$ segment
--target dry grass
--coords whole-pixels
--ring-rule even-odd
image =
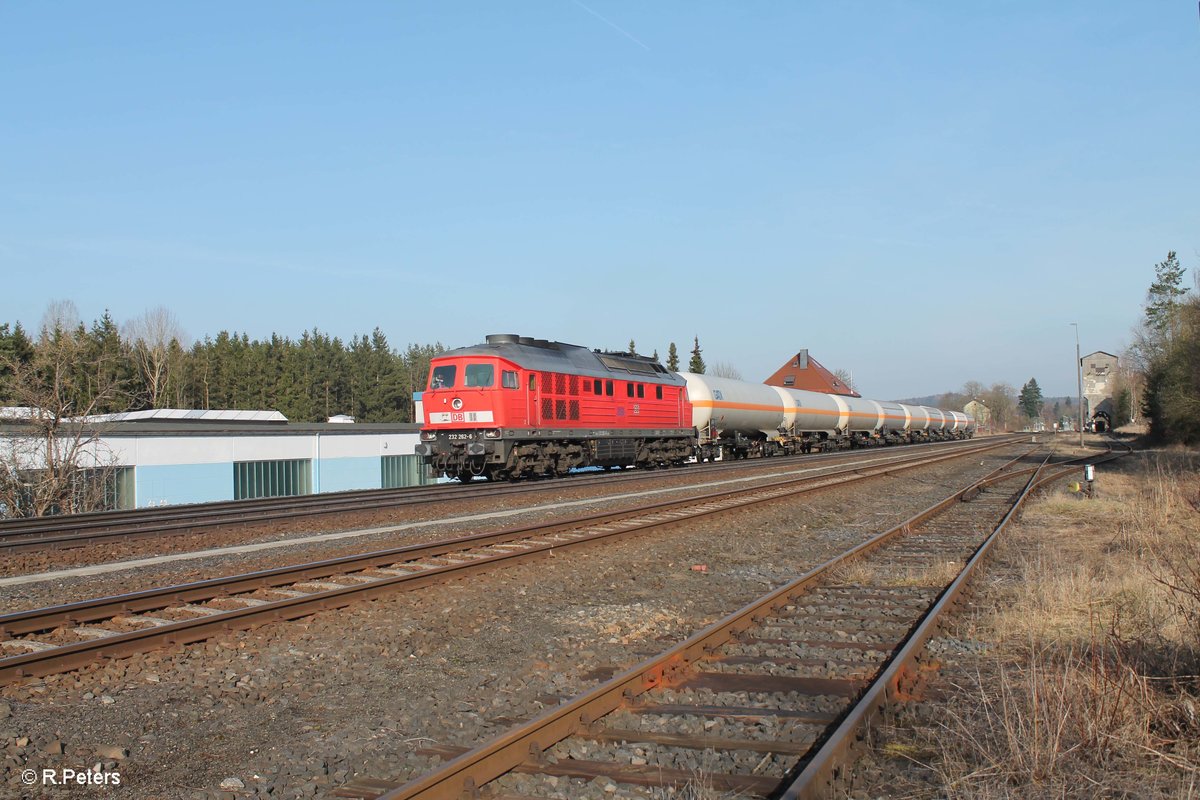
[[[1086,500],[1060,491],[1034,503],[1004,545],[994,579],[1002,589],[989,591],[989,599],[1003,597],[1002,605],[975,621],[975,637],[995,644],[964,677],[934,728],[925,730],[919,751],[933,753],[926,765],[936,777],[933,795],[947,797],[1191,797],[1200,788],[1200,699],[1200,471],[1195,454],[1179,452],[1130,457],[1118,468],[1100,469],[1097,499]]]
[[[900,569],[881,561],[858,559],[848,564],[835,568],[832,572],[828,582],[835,584],[858,586],[901,587],[942,587],[949,584],[962,571],[963,563],[959,561],[938,561],[922,567],[910,566]]]

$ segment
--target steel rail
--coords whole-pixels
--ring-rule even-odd
[[[129,540],[192,533],[209,528],[269,522],[305,517],[393,508],[429,502],[447,502],[543,492],[549,484],[543,480],[510,484],[483,484],[466,487],[459,484],[350,491],[325,494],[232,501],[35,518],[0,520],[0,552],[14,553],[73,547],[114,540]],[[820,463],[858,457],[862,450],[690,466],[687,474],[760,469],[796,461]],[[639,470],[599,475],[579,474],[568,477],[564,489],[638,481],[682,473],[672,470]],[[904,449],[942,449],[966,446],[963,440],[904,446]],[[977,443],[988,440],[964,440]]]
[[[377,795],[380,800],[456,800],[475,796],[481,786],[523,765],[537,766],[542,753],[565,738],[584,732],[595,722],[651,690],[676,684],[689,669],[788,605],[837,568],[865,556],[965,500],[967,493],[977,488],[979,482],[975,481],[939,502],[895,526],[864,541],[694,635],[661,654],[646,661],[591,690],[488,742],[456,757],[434,771]],[[995,476],[994,480],[1012,480],[1015,475]],[[395,785],[377,782],[382,789]]]
[[[873,467],[854,466],[816,475],[652,504],[636,508],[416,545],[103,598],[0,616],[0,647],[22,646],[15,637],[93,622],[212,600],[230,600],[248,605],[230,610],[199,609],[203,617],[176,621],[153,620],[152,627],[121,633],[93,629],[98,638],[0,658],[0,682],[71,670],[102,657],[123,657],[165,646],[199,641],[219,632],[254,627],[264,622],[293,619],[404,589],[410,589],[552,553],[556,550],[599,542],[731,510],[905,471],[1010,445],[1010,441],[985,442],[969,450],[901,455],[896,460]],[[325,589],[279,600],[240,599],[235,595],[304,584],[325,578]],[[381,577],[356,574],[385,565],[396,565],[405,573]],[[467,551],[508,546],[500,553],[467,555]],[[348,585],[329,580],[334,576],[355,582]],[[446,556],[451,563],[427,563]]]
[[[779,796],[779,800],[810,800],[831,796],[839,776],[839,769],[848,762],[852,748],[857,744],[870,720],[888,703],[908,692],[919,673],[917,663],[929,640],[940,628],[951,610],[959,604],[966,586],[989,555],[1011,521],[1015,520],[1033,492],[1068,475],[1074,468],[1056,470],[1054,474],[1042,476],[1041,471],[1050,464],[1045,463],[1034,470],[1010,509],[911,633],[883,670],[799,774]],[[1072,460],[1103,464],[1127,453],[1113,453],[1110,445],[1108,454],[1100,457],[1088,456]]]
[[[351,490],[310,495],[244,499],[122,510],[100,511],[42,517],[0,519],[0,540],[20,536],[32,536],[67,529],[90,529],[102,530],[110,526],[158,521],[171,522],[181,517],[194,517],[197,510],[216,518],[228,515],[238,519],[244,514],[278,510],[283,505],[298,512],[303,506],[318,509],[323,506],[339,507],[377,500],[386,504],[398,499],[463,492],[463,496],[490,490],[497,493],[524,493],[546,485],[544,481],[535,480],[521,483],[473,483],[469,491],[461,484],[453,483],[380,489]],[[589,484],[598,480],[622,481],[660,475],[669,470],[623,470],[617,473],[575,473],[564,477],[574,485]],[[725,462],[697,466],[689,471],[758,466],[762,459],[748,461]],[[831,453],[772,458],[772,462],[798,460],[819,460],[851,455],[847,450]],[[957,441],[927,443],[911,447],[932,447],[957,443]]]

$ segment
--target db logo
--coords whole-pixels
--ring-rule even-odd
[[[462,412],[451,412],[451,422],[465,422],[465,414]]]

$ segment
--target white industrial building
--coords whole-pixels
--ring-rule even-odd
[[[345,419],[330,423],[292,424],[277,412],[239,411],[194,411],[165,409],[89,418],[84,426],[90,463],[80,466],[111,468],[113,506],[127,508],[407,486],[428,482],[414,448],[418,441],[418,424],[347,424]],[[7,441],[6,451],[22,436],[21,412],[11,408],[0,414],[0,438]],[[36,469],[36,462],[21,466]]]

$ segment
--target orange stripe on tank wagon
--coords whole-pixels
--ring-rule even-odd
[[[712,408],[779,412],[784,410],[782,406],[758,404],[708,401],[692,401],[693,407]]]
[[[781,413],[792,410],[779,406],[757,404],[709,401],[692,401],[692,406],[704,408],[761,411],[765,411]],[[847,416],[874,419],[878,419],[880,414],[851,411],[842,412],[835,410],[797,407],[794,413],[833,416]],[[892,415],[884,415],[884,419],[891,420],[903,420],[907,421],[907,417]]]

